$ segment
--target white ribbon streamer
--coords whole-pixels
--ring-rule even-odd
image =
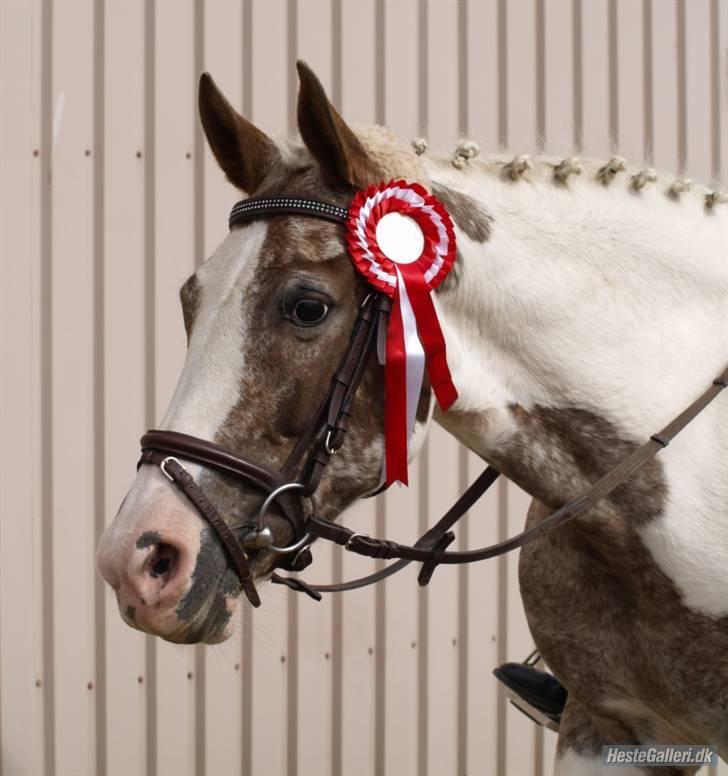
[[[407,417],[407,435],[408,453],[416,419],[417,408],[422,387],[425,363],[425,354],[418,335],[415,315],[408,297],[405,284],[398,268],[395,266],[397,276],[404,335],[404,343],[406,358],[406,395]]]

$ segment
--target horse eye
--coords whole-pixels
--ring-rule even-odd
[[[312,326],[320,323],[326,318],[328,311],[328,306],[324,303],[318,300],[312,299],[301,299],[295,303],[289,317],[296,324],[303,326]]]

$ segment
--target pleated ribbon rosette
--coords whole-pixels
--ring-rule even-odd
[[[385,466],[384,479],[387,485],[395,482],[408,483],[407,460],[425,368],[440,408],[446,411],[458,396],[447,363],[445,342],[431,295],[452,268],[456,255],[456,242],[451,219],[441,202],[419,185],[398,180],[371,186],[357,193],[350,207],[346,227],[346,241],[354,264],[372,286],[392,297],[392,307],[386,332],[380,332],[379,360],[384,364],[385,390]]]

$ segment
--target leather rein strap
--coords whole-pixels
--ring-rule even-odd
[[[320,599],[321,593],[351,590],[381,581],[415,561],[422,563],[418,583],[426,586],[438,565],[470,563],[496,557],[524,546],[581,515],[643,468],[728,385],[728,366],[701,395],[680,414],[582,494],[540,522],[506,540],[478,549],[466,551],[447,551],[455,536],[450,530],[494,483],[500,473],[489,465],[442,518],[412,546],[360,534],[313,514],[305,514],[302,498],[312,496],[329,461],[343,443],[349,425],[354,397],[376,348],[379,324],[389,313],[389,299],[381,293],[371,293],[362,303],[346,352],[315,415],[280,471],[248,460],[213,442],[176,432],[153,430],[142,436],[142,454],[139,464],[155,464],[185,495],[216,532],[234,564],[244,592],[253,606],[261,605],[249,564],[247,536],[254,547],[266,549],[261,537],[272,536],[261,523],[266,506],[275,500],[284,518],[289,522],[294,541],[288,548],[269,547],[283,556],[296,551],[287,569],[299,571],[311,562],[308,545],[317,538],[334,542],[359,555],[381,559],[397,559],[395,563],[357,580],[327,585],[309,585],[300,579],[272,574],[271,581]],[[255,523],[230,528],[176,456],[239,478],[268,496]],[[333,204],[295,197],[267,197],[246,199],[236,204],[229,217],[230,226],[265,216],[287,214],[317,217],[338,223],[346,221],[347,209]],[[237,528],[249,531],[240,541],[234,532]]]

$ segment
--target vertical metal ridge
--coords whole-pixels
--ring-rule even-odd
[[[416,770],[419,776],[428,776],[428,737],[429,715],[428,672],[429,653],[428,634],[428,591],[426,587],[418,590],[417,610],[417,741]],[[427,136],[429,125],[429,72],[428,68],[429,50],[428,39],[429,33],[428,2],[419,2],[417,10],[417,19],[418,71],[420,75],[418,82],[418,123],[423,136]],[[418,526],[418,534],[422,535],[427,528],[429,507],[428,486],[428,472],[430,452],[430,443],[426,440],[418,458],[418,486],[417,499],[419,515]]]
[[[204,139],[201,124],[197,115],[197,101],[193,100],[194,107],[190,118],[193,123],[193,244],[195,268],[199,267],[204,261],[205,241],[205,187],[204,164]],[[205,776],[206,770],[207,739],[206,732],[207,705],[206,686],[206,647],[199,643],[195,646],[194,669],[195,684],[194,688],[195,698],[194,718],[195,734],[195,776]],[[195,0],[193,22],[193,64],[192,83],[196,85],[204,66],[205,0]]]
[[[654,85],[653,62],[653,36],[652,13],[652,0],[643,0],[643,95],[644,117],[643,155],[646,162],[651,164],[654,160]]]
[[[41,547],[42,567],[41,571],[43,636],[42,654],[43,676],[43,758],[44,776],[55,776],[55,688],[54,665],[55,634],[53,580],[54,576],[53,465],[53,411],[52,324],[53,308],[52,285],[53,278],[52,255],[52,206],[53,143],[52,134],[53,112],[53,3],[47,2],[42,5],[41,18],[41,154],[45,162],[41,179],[40,206],[41,233],[40,240],[40,313],[41,435],[42,441],[41,464],[42,477],[41,492],[41,520],[42,532]]]
[[[242,686],[241,712],[242,716],[241,747],[241,776],[252,776],[252,693],[253,671],[252,657],[253,641],[253,625],[251,616],[244,616],[249,613],[244,609],[242,618],[241,662],[242,672],[241,676]]]
[[[429,657],[429,641],[428,632],[429,626],[428,587],[418,589],[417,647],[417,694],[418,698],[417,709],[417,772],[418,776],[428,776],[428,759],[429,697],[428,669]],[[428,528],[429,496],[428,490],[429,476],[430,443],[428,439],[423,446],[418,458],[418,535],[423,535]]]
[[[582,0],[572,0],[572,24],[573,68],[573,97],[574,113],[573,136],[573,144],[575,152],[583,152],[584,95],[583,88],[583,29]]]
[[[457,11],[458,68],[458,130],[462,137],[469,133],[469,102],[468,98],[469,90],[469,49],[468,26],[468,0],[458,0]]]
[[[544,728],[538,724],[534,729],[534,765],[533,776],[544,776]]]
[[[242,77],[242,104],[243,114],[246,118],[252,115],[253,82],[252,77],[253,42],[252,33],[252,0],[242,0],[242,40],[243,44],[242,61],[243,70]]]
[[[155,140],[156,78],[155,51],[156,25],[156,0],[148,0],[145,4],[144,33],[144,135],[145,155],[144,178],[145,202],[144,232],[145,294],[144,304],[145,342],[145,419],[148,429],[156,426],[156,326],[155,317],[156,299],[155,255],[156,183],[156,144]],[[148,635],[145,639],[145,654],[146,776],[157,776],[157,714],[156,693],[157,689],[156,650],[155,638]]]
[[[299,594],[292,590],[287,590],[287,667],[286,678],[287,690],[286,725],[287,729],[286,744],[286,776],[298,776],[299,729],[298,722],[299,700],[299,664],[300,658],[298,646],[299,612]],[[286,34],[287,38],[287,119],[289,134],[295,133],[297,126],[296,96],[297,92],[296,62],[298,51],[298,9],[297,0],[287,0]]]
[[[609,125],[612,150],[617,150],[619,145],[619,87],[618,78],[619,74],[618,63],[618,29],[617,4],[616,0],[610,0],[608,7],[608,49],[609,71]]]
[[[298,644],[299,610],[297,593],[289,589],[288,594],[287,653],[287,727],[288,733],[286,739],[286,770],[287,776],[298,776],[298,707],[299,689],[298,684],[299,662]]]
[[[387,594],[388,586],[385,580],[374,587],[375,607],[375,637],[374,658],[375,664],[374,685],[374,773],[383,774],[385,770],[387,740],[386,697],[387,675],[386,647],[387,641]],[[386,123],[386,42],[385,7],[384,0],[375,0],[375,48],[374,52],[375,72],[375,122],[383,127]],[[387,536],[387,504],[383,495],[375,499],[375,530],[377,536]],[[381,570],[385,564],[383,560],[376,560],[376,570]]]
[[[199,267],[204,261],[205,239],[204,211],[205,199],[204,154],[204,137],[201,123],[198,118],[197,102],[195,99],[192,118],[193,126],[193,175],[194,197],[194,224],[193,228],[194,236],[195,266]],[[205,5],[207,0],[195,0],[194,9],[193,72],[193,82],[195,86],[204,68]]]
[[[252,723],[253,673],[253,616],[249,609],[244,609],[242,618],[241,663],[241,709],[242,721],[241,744],[241,776],[252,776]],[[252,117],[253,80],[252,75],[253,49],[252,22],[252,0],[242,0],[242,27],[241,36],[243,48],[242,55],[242,93],[241,97],[243,114],[247,119]]]
[[[385,113],[386,99],[386,40],[385,9],[384,0],[375,0],[375,122],[384,126],[386,119]]]
[[[197,112],[194,108],[192,118],[193,124],[193,192],[194,212],[193,239],[195,258],[195,266],[199,267],[204,260],[204,206],[205,202],[204,173],[204,140],[200,123],[197,119]],[[195,645],[195,776],[204,776],[206,769],[206,672],[205,649],[204,645]],[[196,0],[194,6],[193,83],[196,83],[203,69],[204,55],[204,22],[205,0]]]
[[[508,61],[507,34],[507,0],[498,0],[497,13],[498,37],[498,141],[501,149],[505,149],[508,144]]]
[[[546,145],[546,60],[545,47],[546,43],[545,36],[545,0],[536,0],[535,37],[535,44],[536,54],[535,59],[536,103],[536,142],[538,150],[543,151]]]
[[[508,555],[501,555],[497,560],[498,594],[497,635],[497,661],[499,665],[507,661],[508,645],[508,605],[509,601],[508,590]],[[497,729],[498,736],[496,756],[498,774],[507,774],[507,703],[502,685],[498,684]],[[498,540],[503,541],[508,536],[508,482],[502,476],[497,483],[498,493]]]
[[[94,150],[93,186],[94,306],[93,356],[94,360],[94,396],[93,417],[95,454],[94,459],[94,539],[97,547],[105,527],[106,477],[105,376],[105,255],[104,246],[105,196],[105,20],[106,0],[98,0],[94,5],[94,74],[93,78],[94,104],[93,146]],[[101,776],[107,772],[107,716],[105,583],[97,572],[94,579],[95,681],[96,773]]]
[[[423,135],[427,135],[429,105],[429,96],[428,91],[429,87],[428,68],[428,12],[427,2],[420,2],[417,7],[418,69],[420,76],[418,80],[418,124]]]
[[[469,592],[469,568],[466,563],[458,567],[457,576],[457,675],[456,770],[457,776],[466,776],[468,761],[468,707],[469,629],[468,614]],[[461,137],[467,137],[470,129],[468,103],[469,77],[468,5],[466,0],[458,0],[457,16],[458,72],[458,132]],[[461,444],[458,450],[458,486],[461,493],[468,488],[468,449]],[[460,549],[467,549],[469,545],[469,514],[465,514],[461,522],[458,531]]]
[[[719,4],[718,0],[710,0],[710,77],[711,111],[710,121],[711,125],[711,173],[713,182],[717,187],[721,178],[721,122],[720,57],[721,53]]]
[[[374,651],[375,667],[374,710],[374,773],[383,774],[385,770],[387,720],[386,713],[387,664],[386,657],[387,631],[386,625],[387,603],[387,585],[385,580],[375,585],[375,647]],[[377,536],[387,536],[386,522],[387,514],[385,496],[379,496],[375,502],[375,528]],[[376,560],[376,569],[380,570],[385,566],[384,561]]]
[[[469,656],[469,626],[468,615],[469,593],[469,566],[463,563],[458,569],[458,630],[457,634],[458,650],[457,675],[457,776],[464,776],[467,772],[468,756],[468,712],[469,690],[468,682]],[[459,449],[458,466],[459,475],[458,479],[459,489],[461,493],[467,489],[469,477],[468,464],[468,449],[462,444]],[[465,514],[459,526],[459,549],[466,550],[469,546],[469,525],[470,515]]]
[[[677,0],[676,7],[677,53],[677,78],[678,160],[679,172],[684,173],[686,169],[687,159],[687,74],[686,47],[686,13],[684,0]]]
[[[293,135],[297,129],[297,113],[296,109],[297,91],[297,80],[294,74],[296,70],[295,66],[297,58],[298,10],[297,0],[286,0],[287,14],[286,32],[287,44],[287,59],[288,69],[286,83],[288,132]]]
[[[333,595],[331,600],[332,616],[331,673],[331,776],[343,776],[343,635],[343,595]],[[332,0],[331,8],[332,50],[332,102],[341,108],[343,92],[343,52],[342,45],[343,25],[342,0]],[[335,583],[343,581],[343,554],[334,550],[332,554],[332,576]]]

